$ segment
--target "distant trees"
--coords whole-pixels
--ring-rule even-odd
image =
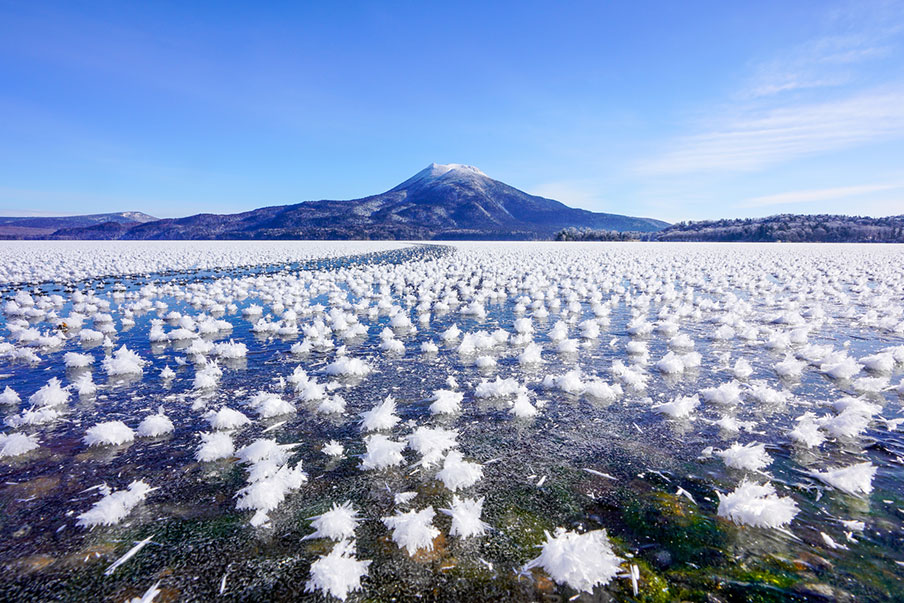
[[[649,239],[657,233],[644,233],[631,231],[597,230],[586,228],[577,228],[572,227],[561,230],[557,233],[555,239],[558,241],[628,241],[651,240]]]
[[[801,215],[784,214],[763,218],[753,218],[680,222],[655,233],[621,232],[570,228],[560,231],[555,240],[568,241],[634,241],[638,240],[675,241],[771,242],[775,241],[796,242],[889,242],[904,243],[904,215],[876,218],[857,216],[825,215]]]

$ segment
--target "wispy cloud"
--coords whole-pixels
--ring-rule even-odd
[[[900,44],[900,35],[904,30],[904,3],[896,0],[869,3],[853,2],[839,5],[824,15],[822,34],[772,56],[753,62],[751,75],[741,92],[740,97],[759,98],[789,92],[798,92],[810,89],[831,87],[854,83],[862,77],[864,64],[885,59],[895,60],[895,50]]]
[[[757,207],[799,204],[818,202],[861,197],[878,192],[903,189],[904,185],[898,184],[875,184],[821,189],[794,191],[756,197],[746,200],[741,206],[746,207]]]
[[[846,85],[856,79],[856,66],[861,63],[891,56],[893,49],[892,39],[897,32],[893,27],[856,34],[827,36],[810,41],[780,57],[760,62],[755,65],[753,74],[738,96],[756,99],[787,92]]]
[[[700,110],[705,117],[687,125],[687,134],[670,140],[658,155],[638,164],[638,171],[644,174],[667,175],[728,171],[754,171],[803,157],[851,148],[866,144],[904,138],[904,85],[898,68],[904,31],[904,2],[891,1],[866,7],[854,2],[825,16],[823,33],[774,55],[752,61],[750,73],[728,100]]]
[[[750,112],[727,120],[719,127],[701,134],[688,136],[674,143],[674,150],[639,166],[639,172],[651,174],[675,174],[717,170],[750,171],[805,156],[848,148],[866,143],[904,137],[904,91],[879,89],[840,100],[811,104],[803,104]]]

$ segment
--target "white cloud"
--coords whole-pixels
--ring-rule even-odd
[[[900,78],[901,43],[904,30],[904,2],[890,1],[872,4],[845,3],[822,15],[820,34],[768,57],[758,57],[751,62],[750,73],[732,96],[726,109],[702,109],[703,120],[690,126],[687,135],[671,140],[658,155],[636,166],[642,174],[664,175],[754,171],[799,158],[857,147],[866,144],[904,138],[904,82]]]
[[[856,65],[871,60],[878,60],[892,56],[893,46],[887,42],[892,33],[888,31],[872,31],[868,33],[831,36],[816,39],[786,53],[779,58],[755,64],[753,76],[741,92],[740,97],[759,98],[787,92],[846,85],[856,79]]]
[[[875,90],[840,100],[755,111],[727,120],[723,125],[710,131],[678,140],[672,151],[639,166],[639,172],[651,174],[674,174],[721,170],[736,171],[750,171],[805,156],[844,149],[868,143],[904,137],[904,93],[900,90]]]
[[[743,207],[755,207],[796,204],[819,202],[863,196],[882,191],[894,190],[904,188],[904,186],[897,184],[876,184],[872,185],[866,185],[795,191],[756,197],[749,199],[742,204]]]
[[[741,98],[759,98],[788,92],[845,85],[862,78],[861,64],[886,59],[896,62],[895,50],[904,27],[904,3],[892,1],[870,3],[854,2],[839,6],[823,15],[821,34],[768,58],[754,62],[751,77],[740,93]]]

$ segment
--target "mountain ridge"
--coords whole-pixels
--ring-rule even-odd
[[[659,220],[596,212],[569,207],[558,201],[530,194],[491,178],[475,167],[462,164],[438,164],[434,163],[386,192],[358,199],[308,201],[291,205],[269,206],[234,214],[198,214],[186,217],[133,224],[95,224],[83,227],[60,229],[47,238],[70,239],[178,240],[183,239],[404,239],[408,240],[453,239],[551,239],[557,231],[569,226],[618,230],[655,231],[669,225]]]
[[[29,238],[38,238],[44,235],[50,235],[63,228],[81,228],[99,225],[107,223],[126,224],[136,224],[159,220],[155,217],[138,211],[124,211],[109,213],[63,216],[40,216],[0,217],[0,238],[10,239]]]

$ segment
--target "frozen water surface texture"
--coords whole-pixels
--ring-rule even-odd
[[[0,600],[212,601],[289,600],[407,601],[562,600],[717,601],[900,600],[904,561],[904,411],[904,247],[874,245],[297,242],[6,243],[0,249],[0,509]]]

